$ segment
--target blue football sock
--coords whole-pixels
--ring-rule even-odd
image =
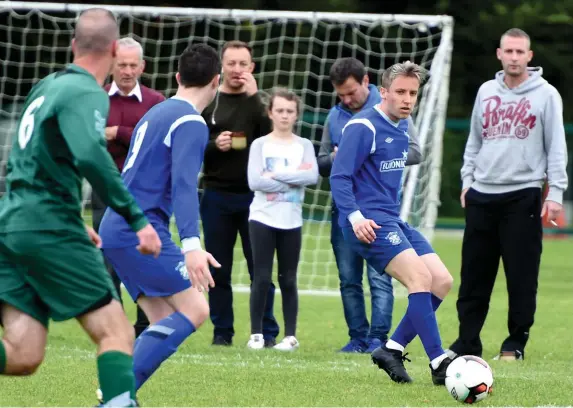
[[[443,300],[432,293],[431,296],[431,301],[434,312],[438,309],[441,304]]]
[[[133,357],[133,361],[136,385],[137,391],[159,367],[162,363],[176,351],[180,344],[196,330],[195,326],[182,313],[176,312],[150,326],[139,336],[135,343]]]
[[[433,310],[430,292],[418,292],[409,295],[409,301],[406,315],[409,319],[415,332],[419,335],[425,350],[430,360],[432,360],[444,354],[441,344],[441,340],[435,314]]]
[[[401,321],[395,330],[391,338],[391,339],[405,348],[417,335],[417,334],[407,314],[406,314]],[[433,310],[436,311],[442,303],[442,299],[441,299],[433,294],[431,294],[431,301]]]

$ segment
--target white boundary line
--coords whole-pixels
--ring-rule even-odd
[[[166,361],[176,364],[190,364],[217,367],[241,367],[254,366],[258,368],[279,369],[286,368],[305,371],[335,371],[346,372],[361,369],[376,369],[366,354],[364,360],[354,360],[342,359],[316,361],[307,359],[303,356],[298,357],[296,353],[284,353],[274,350],[262,350],[258,351],[237,347],[234,354],[220,353],[216,354],[186,353],[177,352]],[[49,346],[45,349],[58,353],[58,359],[67,359],[87,361],[92,361],[95,357],[95,350],[88,350],[77,347],[59,346]],[[552,371],[533,370],[526,373],[522,372],[513,374],[495,373],[495,378],[536,381],[540,377],[545,377],[552,374]],[[426,367],[427,357],[420,355],[411,357],[413,362],[419,362]],[[564,382],[573,381],[573,374],[561,378]],[[334,358],[338,353],[333,348],[332,354]]]

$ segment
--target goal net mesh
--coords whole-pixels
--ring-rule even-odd
[[[242,40],[251,44],[256,65],[255,75],[259,88],[267,91],[276,86],[285,86],[298,93],[304,103],[304,112],[295,130],[302,136],[311,139],[318,153],[324,123],[328,110],[339,101],[329,80],[329,68],[339,57],[355,57],[362,61],[367,68],[371,83],[379,84],[382,71],[393,63],[411,60],[431,71],[430,81],[424,86],[414,117],[420,133],[425,159],[421,165],[407,169],[405,180],[403,216],[431,237],[438,205],[441,158],[441,136],[445,114],[451,45],[451,26],[447,18],[421,19],[379,15],[337,15],[325,13],[266,12],[211,10],[136,8],[106,6],[114,10],[119,20],[122,36],[131,36],[143,45],[146,68],[140,82],[171,97],[177,88],[175,77],[178,56],[189,43],[204,42],[219,50],[225,41]],[[40,9],[0,5],[0,65],[2,70],[0,82],[0,194],[4,192],[5,163],[8,157],[17,120],[27,93],[38,80],[59,69],[72,60],[70,44],[76,19],[83,6],[71,7],[64,5],[50,4]],[[339,283],[337,270],[330,241],[331,197],[328,180],[320,178],[318,185],[307,188],[304,208],[303,247],[299,268],[299,288],[318,293],[337,293]],[[248,288],[249,278],[239,238],[234,255],[233,283]],[[90,218],[89,185],[86,189],[86,218]]]

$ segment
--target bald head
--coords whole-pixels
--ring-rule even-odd
[[[119,28],[114,15],[108,10],[101,8],[90,8],[81,13],[76,24],[74,37],[75,43],[75,52],[77,57],[86,54],[104,54],[110,51],[114,42],[119,38]]]

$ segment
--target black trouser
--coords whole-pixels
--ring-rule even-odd
[[[229,193],[206,188],[201,198],[200,208],[205,245],[205,249],[221,264],[221,268],[210,268],[216,286],[209,291],[210,317],[214,327],[214,337],[221,337],[230,343],[234,334],[233,295],[231,281],[231,276],[235,243],[240,234],[243,250],[243,254],[246,261],[249,274],[252,282],[253,276],[253,264],[248,222],[249,208],[253,198],[253,193],[239,194]],[[273,313],[275,288],[272,284],[269,289],[263,324],[263,334],[266,339],[275,338],[279,332],[279,327]]]
[[[93,227],[96,232],[98,232],[103,217],[106,209],[106,207],[95,191],[92,191],[91,201],[92,209],[92,215]],[[136,337],[149,326],[149,321],[144,313],[137,304],[137,319],[134,328],[136,333]],[[104,257],[105,264],[118,294],[120,302],[122,302],[121,289],[121,281],[110,263]]]
[[[480,333],[488,312],[490,299],[494,285],[501,257],[505,271],[509,303],[508,324],[509,335],[502,344],[501,351],[524,351],[534,319],[543,234],[541,214],[542,202],[542,193],[540,188],[529,188],[502,194],[482,194],[472,189],[468,190],[465,198],[466,208],[465,212],[466,222],[462,251],[461,281],[457,306],[459,322],[459,337],[450,348],[458,354],[482,355],[482,348]]]
[[[263,317],[267,300],[268,291],[272,281],[273,261],[276,250],[278,265],[278,281],[281,292],[285,330],[285,336],[295,336],[298,310],[297,270],[301,250],[302,232],[300,227],[286,230],[274,228],[255,221],[249,221],[249,227],[254,266],[254,276],[251,291],[250,304],[251,326],[251,334],[262,333]]]

